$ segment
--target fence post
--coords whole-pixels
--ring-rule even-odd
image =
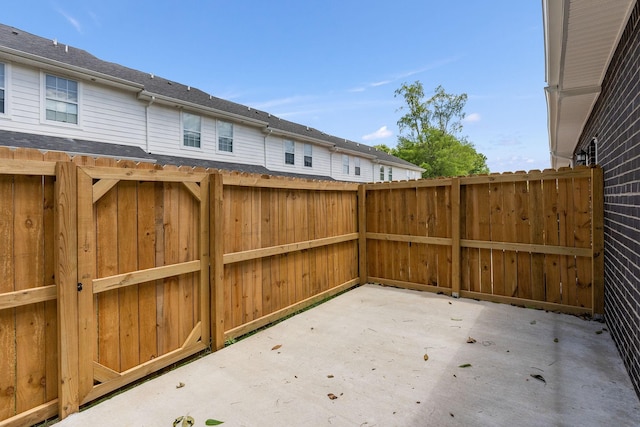
[[[210,174],[210,204],[211,208],[210,219],[210,243],[211,265],[211,276],[210,280],[211,288],[211,323],[212,347],[214,351],[220,349],[224,346],[224,334],[225,330],[224,319],[224,265],[223,261],[224,249],[224,245],[223,234],[224,230],[223,187],[223,177],[220,173]]]
[[[461,267],[460,264],[461,253],[460,240],[461,214],[460,207],[461,200],[460,183],[460,177],[452,177],[451,194],[452,236],[452,248],[451,246],[452,266],[452,296],[458,298],[460,294]]]
[[[364,184],[358,185],[358,221],[359,243],[359,252],[358,254],[360,285],[367,283],[368,279],[367,262],[366,221],[366,188]]]
[[[592,249],[592,255],[591,259],[592,269],[592,304],[594,317],[601,317],[604,313],[604,225],[603,174],[601,167],[595,167],[591,169],[592,221],[591,220]]]
[[[55,257],[55,279],[57,287],[58,349],[58,368],[59,372],[58,395],[58,412],[61,419],[79,410],[78,372],[79,360],[78,350],[79,346],[78,332],[77,269],[77,170],[75,164],[68,162],[56,162],[55,197],[55,242],[56,246]]]

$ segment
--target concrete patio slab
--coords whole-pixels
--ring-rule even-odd
[[[224,426],[437,426],[495,425],[500,426],[569,426],[640,426],[640,403],[605,325],[573,316],[367,284],[203,358],[147,382],[61,421],[56,427],[87,426],[170,426],[178,416],[189,415],[195,419],[195,426],[204,426],[207,419],[224,420]]]

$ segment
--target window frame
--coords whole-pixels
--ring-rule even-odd
[[[42,106],[41,111],[41,122],[53,125],[71,127],[77,128],[81,126],[82,83],[78,80],[76,80],[51,73],[46,72],[42,72],[41,91]],[[47,77],[51,77],[56,79],[56,83],[60,80],[64,80],[68,82],[73,82],[77,86],[75,91],[76,97],[75,102],[72,100],[50,97],[47,94]],[[56,110],[51,110],[47,108],[48,101],[63,103],[69,105],[75,105],[76,109],[76,122],[63,121],[47,118],[47,112],[50,111],[56,113],[60,112]],[[63,114],[69,114],[68,112]]]
[[[388,168],[388,181],[392,181],[393,179],[393,169],[390,165]]]
[[[216,120],[216,150],[218,153],[225,154],[229,155],[234,154],[234,123],[222,120]],[[222,135],[221,128],[222,130],[222,125],[229,125],[231,131],[230,135]],[[230,148],[228,149],[222,148],[223,143]],[[222,138],[229,140],[230,141],[221,141]]]
[[[182,141],[181,148],[202,151],[202,116],[183,111],[181,115]],[[188,121],[185,119],[189,117],[193,117],[198,119],[198,129],[188,129],[186,125]],[[187,144],[187,132],[194,134],[197,134],[197,145],[191,145]]]
[[[284,165],[293,166],[295,166],[295,141],[291,140],[283,140],[284,156]]]
[[[385,179],[385,172],[384,165],[380,165],[379,172],[379,177],[380,181],[384,181]]]
[[[8,90],[7,88],[9,80],[9,64],[4,62],[0,62],[0,66],[2,66],[3,72],[2,78],[0,78],[0,88],[3,92],[2,100],[0,104],[2,108],[0,112],[0,117],[7,116],[9,108],[8,97]]]
[[[313,166],[313,147],[311,144],[305,143],[303,147],[303,163],[304,167],[312,168]]]
[[[349,156],[345,154],[343,154],[342,157],[342,173],[348,175],[349,173]]]
[[[358,157],[354,157],[354,173],[356,176],[360,176],[361,174],[361,159]]]

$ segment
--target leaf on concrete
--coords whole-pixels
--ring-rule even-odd
[[[601,334],[604,332],[602,330],[598,330],[594,332],[597,334]]]
[[[183,422],[184,416],[181,416],[177,418],[176,418],[173,423],[173,427],[176,427],[182,420]]]
[[[277,344],[279,345],[276,345],[271,349],[272,351],[277,350],[283,346],[281,344]]]
[[[207,419],[205,423],[205,425],[209,426],[213,426],[222,424],[225,422],[213,419]]]
[[[466,364],[462,364],[457,367],[461,368],[465,368],[472,367],[472,365],[468,363],[464,363]]]
[[[537,374],[530,374],[531,377],[540,381],[546,384],[546,380],[541,375]]]
[[[195,423],[194,417],[188,416],[184,418],[182,423],[182,427],[190,427],[194,425]]]
[[[181,388],[185,386],[185,384],[183,382],[179,382],[177,386],[176,384],[176,388]]]
[[[476,339],[472,338],[473,337],[468,337],[467,341],[465,342],[470,343],[476,343]]]
[[[534,320],[530,322],[531,325],[535,325],[536,323],[536,321]]]
[[[331,393],[330,392],[327,396],[330,398],[328,399],[334,400],[338,398],[335,394]]]
[[[326,376],[328,377],[326,378],[334,378],[334,375],[330,374]]]
[[[426,361],[430,358],[429,357],[428,354],[425,353],[423,357],[425,362]]]
[[[554,338],[554,342],[557,343],[559,342],[559,339],[558,338]]]
[[[452,321],[462,321],[462,318],[451,318]]]

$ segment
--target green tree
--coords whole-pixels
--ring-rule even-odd
[[[424,168],[423,178],[489,173],[486,163],[486,156],[476,151],[472,143],[460,135],[462,128],[462,120],[465,116],[464,109],[467,98],[467,94],[455,95],[446,93],[442,86],[438,86],[431,97],[425,100],[423,85],[418,81],[412,84],[404,84],[395,91],[395,96],[402,96],[406,104],[399,111],[407,111],[398,121],[400,132],[397,146],[390,150],[391,154]],[[389,149],[381,146],[377,149]]]

